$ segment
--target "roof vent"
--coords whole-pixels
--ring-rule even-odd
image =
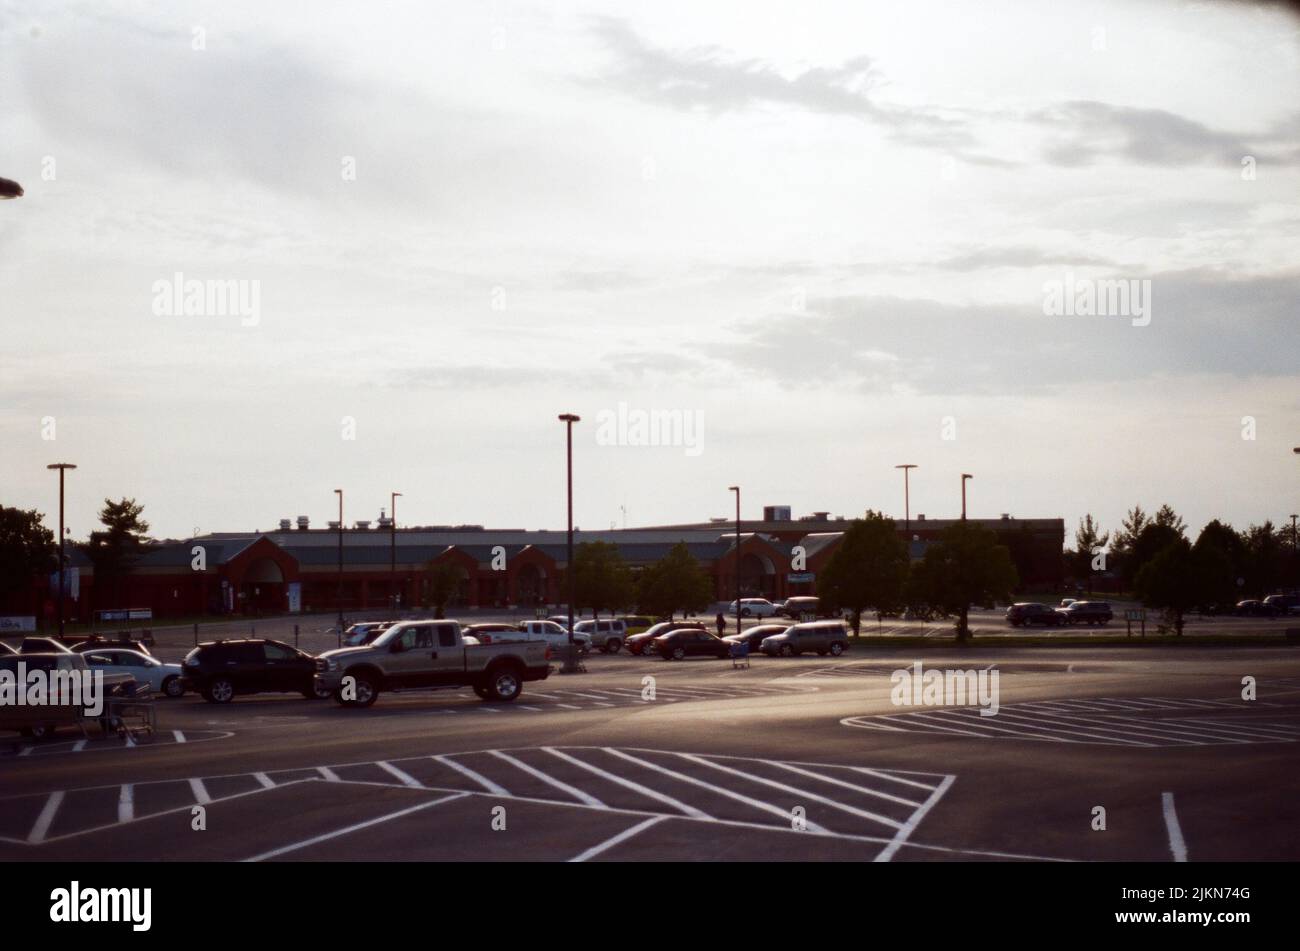
[[[371,524],[370,520],[359,520],[355,522],[355,528],[359,530],[368,530]]]
[[[924,513],[919,513],[917,517],[918,522],[919,521],[925,521],[926,517]]]
[[[340,527],[340,522],[336,520],[332,520],[327,522],[328,528],[335,530],[338,530]]]
[[[279,527],[281,531],[286,531],[290,530],[292,524],[290,519],[286,518],[279,521]]]
[[[308,516],[297,516],[297,526],[299,530],[308,530],[310,521]]]

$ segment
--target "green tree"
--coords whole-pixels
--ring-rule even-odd
[[[881,612],[895,611],[902,603],[908,571],[908,556],[904,543],[898,536],[894,520],[868,510],[865,518],[853,521],[830,560],[817,579],[817,593],[824,606],[836,611],[846,608],[852,612],[852,624],[855,635],[859,632],[862,612],[869,607]]]
[[[1092,565],[1093,559],[1098,552],[1106,548],[1110,540],[1110,532],[1102,533],[1099,526],[1089,512],[1080,522],[1075,534],[1075,548],[1071,555],[1071,566],[1076,582],[1087,578],[1087,590],[1091,595],[1094,576]]]
[[[1127,588],[1133,588],[1140,569],[1175,541],[1184,537],[1185,523],[1168,505],[1162,505],[1155,518],[1144,522],[1135,537],[1126,540],[1126,552],[1119,567]]]
[[[1284,549],[1280,534],[1267,519],[1262,525],[1251,525],[1241,536],[1246,555],[1244,576],[1246,582],[1245,587],[1251,596],[1263,597],[1275,592],[1282,581]]]
[[[114,601],[119,600],[121,581],[138,559],[142,549],[148,541],[149,524],[142,519],[143,505],[132,499],[123,498],[117,502],[107,499],[98,517],[106,529],[93,532],[84,550],[93,563],[96,577],[95,591],[105,591],[100,579],[108,581]]]
[[[1195,607],[1200,593],[1203,563],[1194,555],[1192,545],[1184,538],[1178,537],[1160,551],[1138,571],[1135,581],[1135,591],[1146,606],[1163,610],[1167,621],[1174,626],[1177,635],[1182,636],[1185,614]]]
[[[25,510],[0,506],[0,600],[17,592],[28,589],[35,578],[52,572],[58,567],[57,542],[52,532],[42,524],[43,515],[35,510]]]
[[[1246,549],[1241,537],[1232,527],[1216,519],[1206,524],[1196,539],[1193,549],[1200,563],[1202,589],[1198,602],[1198,607],[1213,608],[1223,608],[1234,604],[1238,599],[1237,579],[1244,577],[1246,570]]]
[[[678,542],[662,559],[646,568],[642,573],[638,584],[637,599],[639,610],[657,617],[673,617],[679,609],[685,614],[703,611],[713,599],[713,591],[710,579],[684,542]]]
[[[634,599],[634,587],[630,570],[623,559],[617,545],[605,542],[586,542],[578,545],[575,550],[573,567],[576,585],[575,610],[590,607],[597,618],[601,610],[615,611],[629,607]]]
[[[424,607],[435,609],[435,617],[439,619],[444,618],[447,605],[458,592],[462,578],[460,569],[454,564],[448,561],[439,562],[430,561],[426,567],[426,584],[424,588]]]
[[[1019,580],[1008,549],[1001,544],[993,531],[965,522],[960,522],[943,531],[938,542],[928,547],[922,560],[912,569],[914,581],[908,587],[910,606],[923,612],[935,609],[957,615],[956,636],[959,643],[969,641],[968,611],[971,604],[984,604],[997,600],[1007,600]]]

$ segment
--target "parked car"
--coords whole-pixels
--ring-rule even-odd
[[[653,639],[653,650],[666,660],[680,660],[694,656],[708,656],[726,660],[730,655],[731,644],[707,630],[693,627],[686,627],[671,630]]]
[[[0,731],[14,730],[26,737],[40,740],[49,737],[61,726],[76,726],[84,721],[84,706],[80,709],[71,702],[72,697],[61,692],[59,696],[47,698],[48,702],[40,706],[9,704],[0,705]],[[28,673],[33,670],[82,672],[90,668],[82,655],[69,651],[58,652],[11,654],[0,656],[0,669],[7,670],[14,677],[18,675],[20,663]],[[106,695],[131,687],[135,680],[127,673],[106,673],[102,679],[103,689]]]
[[[785,623],[770,623],[757,625],[748,629],[743,629],[740,633],[728,635],[722,639],[728,642],[737,644],[744,643],[748,644],[751,653],[757,653],[764,638],[783,633],[792,625]]]
[[[1099,601],[1080,601],[1074,601],[1069,605],[1058,610],[1065,618],[1067,624],[1087,624],[1091,626],[1103,626],[1109,623],[1113,618],[1113,611],[1109,602]]]
[[[622,620],[616,619],[600,619],[576,622],[574,626],[574,634],[585,634],[589,636],[593,645],[603,653],[616,653],[620,650],[627,637],[626,626]]]
[[[807,622],[789,626],[785,631],[765,637],[759,644],[761,651],[770,656],[794,656],[807,652],[814,652],[822,656],[829,654],[840,657],[848,648],[848,629],[844,622],[836,620]]]
[[[687,621],[664,621],[653,625],[644,632],[629,636],[625,643],[630,654],[649,656],[654,650],[653,643],[656,638],[672,630],[689,628],[701,630],[708,630],[703,622]]]
[[[1236,616],[1255,617],[1276,617],[1280,610],[1262,601],[1255,599],[1247,599],[1237,603],[1233,612]]]
[[[519,629],[517,625],[506,623],[476,623],[462,626],[462,635],[474,637],[479,643],[485,644],[492,643],[495,638],[503,642],[510,642],[527,640],[527,635]]]
[[[182,663],[184,689],[198,692],[210,703],[222,704],[230,702],[234,696],[270,692],[298,692],[310,700],[329,696],[315,685],[315,674],[326,665],[323,661],[289,645],[271,639],[242,639],[201,643],[188,653]]]
[[[802,619],[804,615],[810,615],[816,618],[828,616],[820,607],[820,598],[813,596],[799,596],[789,598],[778,607],[777,613],[796,621]]]
[[[341,641],[341,646],[361,646],[374,640],[380,633],[394,622],[390,621],[370,621],[366,622],[357,622],[347,627]]]
[[[776,606],[766,599],[762,598],[743,598],[740,602],[740,616],[745,617],[769,617],[776,615]],[[733,600],[728,607],[727,613],[734,616],[737,610],[737,603]]]
[[[524,635],[523,640],[542,640],[548,643],[554,651],[568,648],[569,640],[569,633],[566,626],[549,620],[520,621],[515,628]],[[589,635],[581,632],[573,634],[573,641],[583,655],[591,650],[591,639]]]
[[[1300,595],[1288,594],[1279,594],[1266,597],[1262,603],[1272,608],[1278,615],[1291,614],[1300,614]]]
[[[137,682],[147,684],[152,692],[160,693],[173,698],[182,696],[184,692],[183,672],[181,664],[165,663],[134,650],[116,648],[102,649],[87,650],[80,652],[91,669],[102,669],[107,672],[130,674]]]
[[[330,692],[341,705],[349,707],[369,707],[382,691],[469,687],[483,700],[513,701],[521,694],[524,682],[546,679],[550,673],[550,645],[542,641],[484,644],[469,644],[456,621],[419,620],[396,623],[368,646],[327,651],[318,658],[324,668],[316,676],[317,690]]]
[[[111,649],[122,649],[131,650],[149,657],[154,657],[149,645],[143,641],[126,638],[111,639],[95,636],[73,643],[68,644],[69,649],[75,653]]]
[[[1029,602],[1019,602],[1008,606],[1005,617],[1012,626],[1030,626],[1034,624],[1045,626],[1061,626],[1067,622],[1064,613],[1041,603]]]
[[[1072,598],[1063,598],[1056,607],[1062,609],[1067,608],[1071,605],[1076,603],[1078,599]]]
[[[18,650],[19,654],[58,653],[74,653],[65,645],[54,638],[35,636],[33,637],[25,637],[22,641]]]
[[[628,636],[644,632],[655,623],[655,619],[645,616],[625,616],[620,619],[624,622]]]

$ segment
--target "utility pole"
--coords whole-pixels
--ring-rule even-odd
[[[59,474],[59,561],[58,582],[59,586],[58,599],[58,636],[61,640],[64,636],[65,612],[66,569],[64,514],[65,490],[65,470],[77,468],[75,464],[64,463],[48,464],[47,469],[58,470]]]
[[[962,513],[961,518],[964,523],[967,517],[966,496],[966,481],[973,478],[973,475],[963,473],[961,477],[962,499]]]
[[[577,673],[582,669],[577,660],[576,648],[573,635],[574,619],[574,607],[576,599],[576,573],[574,569],[573,496],[572,424],[581,420],[576,414],[566,413],[557,417],[566,424],[567,470],[567,550],[566,573],[568,577],[568,652],[560,673]]]
[[[396,519],[396,498],[402,496],[401,492],[391,492],[390,497],[390,583],[392,606],[392,611],[396,614],[399,602],[396,568],[395,543]]]
[[[337,581],[336,604],[338,613],[337,624],[337,632],[340,639],[342,635],[344,626],[344,619],[342,603],[343,595],[343,489],[334,489],[338,497],[338,524],[337,567]]]
[[[740,486],[730,486],[729,490],[735,492],[735,507],[736,511],[735,522],[735,589],[736,595],[735,604],[737,635],[741,632],[742,625],[741,602],[741,532],[740,509]]]
[[[910,561],[911,543],[910,520],[910,499],[909,482],[910,470],[919,467],[915,464],[902,464],[894,466],[897,469],[903,469],[905,478],[905,535],[909,561]]]

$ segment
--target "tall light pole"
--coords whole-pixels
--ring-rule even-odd
[[[560,673],[578,673],[582,668],[577,662],[576,649],[573,635],[574,619],[574,607],[576,599],[576,573],[574,569],[573,498],[572,424],[581,420],[578,415],[570,413],[560,414],[558,419],[566,424],[567,467],[567,550],[566,573],[568,577],[568,636],[567,655]]]
[[[905,531],[907,548],[910,561],[911,544],[910,521],[910,499],[909,482],[910,470],[919,467],[915,464],[902,464],[894,466],[897,469],[903,469],[905,478]]]
[[[58,599],[58,635],[61,639],[64,635],[65,613],[66,566],[65,549],[65,536],[64,523],[65,475],[66,470],[76,468],[76,464],[62,463],[47,465],[47,469],[59,471],[59,563],[58,582],[59,586]],[[18,194],[22,194],[20,188]]]
[[[343,595],[343,582],[342,578],[343,568],[343,489],[335,489],[334,493],[338,496],[338,515],[337,580],[336,603],[338,612],[337,627],[337,635],[340,640],[343,632],[344,620],[342,603]]]
[[[390,582],[392,609],[395,614],[398,609],[397,579],[396,570],[395,543],[396,509],[396,498],[402,496],[401,492],[391,492],[390,497]]]
[[[740,575],[741,557],[740,490],[740,486],[730,486],[729,490],[735,492],[735,506],[736,510],[735,527],[735,589],[736,595],[735,604],[737,635],[741,632],[742,623],[741,606],[741,579]]]
[[[973,475],[964,473],[961,475],[962,499],[962,513],[961,518],[963,522],[967,519],[966,497],[966,481],[973,478]]]

